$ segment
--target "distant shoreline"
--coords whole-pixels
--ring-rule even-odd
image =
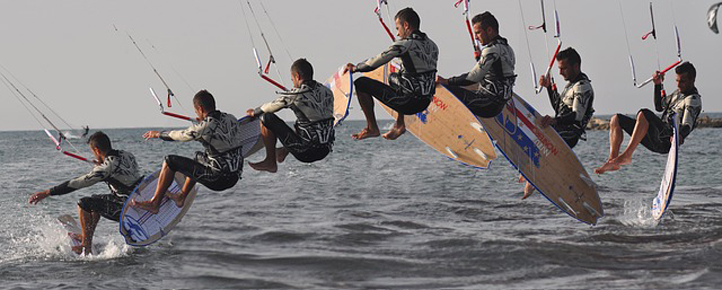
[[[713,118],[708,114],[702,114],[698,121],[696,128],[722,128],[722,118]],[[593,117],[587,125],[587,130],[609,130],[609,118],[601,118]],[[717,115],[720,113],[711,113]]]

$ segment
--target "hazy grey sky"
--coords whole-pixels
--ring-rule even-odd
[[[6,1],[0,10],[0,34],[4,40],[0,52],[0,62],[66,119],[77,127],[88,123],[92,128],[185,126],[183,122],[161,116],[147,89],[151,86],[163,94],[163,86],[126,36],[125,30],[131,33],[186,107],[186,114],[192,113],[190,100],[197,89],[206,88],[214,94],[220,109],[240,116],[248,109],[273,99],[275,89],[257,76],[255,61],[238,0],[191,1],[167,0],[120,1],[78,0],[52,1],[46,0]],[[268,1],[264,2],[293,58],[305,57],[314,65],[317,80],[323,81],[345,63],[361,61],[382,51],[391,43],[373,13],[376,0],[336,0]],[[563,47],[574,46],[583,57],[582,69],[591,77],[596,96],[594,107],[598,114],[632,113],[643,107],[652,107],[652,85],[639,90],[632,86],[624,34],[618,1],[557,0],[556,4],[561,18]],[[722,112],[722,101],[718,96],[722,88],[720,79],[722,36],[713,34],[706,26],[706,11],[714,1],[654,1],[662,67],[674,62],[676,55],[673,34],[673,13],[681,34],[684,58],[694,63],[698,70],[697,86],[703,97],[703,109],[707,112]],[[468,71],[474,64],[470,49],[470,42],[460,10],[453,7],[454,0],[414,1],[389,0],[392,12],[411,5],[422,18],[421,28],[440,46],[439,75],[449,76]],[[474,1],[470,4],[473,15],[489,9],[500,20],[500,33],[509,39],[516,52],[518,80],[515,90],[543,113],[552,113],[546,94],[534,95],[531,83],[528,54],[517,1]],[[658,66],[653,41],[642,42],[639,37],[650,29],[647,1],[622,1],[639,80],[647,79]],[[41,128],[6,88],[0,88],[2,107],[0,130],[33,130]],[[288,70],[291,63],[256,0],[252,2],[278,61],[284,82],[290,84]],[[536,31],[528,34],[537,71],[541,71],[548,61],[542,32]],[[538,24],[540,20],[539,1],[522,0],[526,25]],[[362,118],[358,104],[354,101],[351,119]],[[547,1],[547,22],[552,23],[553,1]],[[267,52],[257,37],[258,48],[265,60]],[[675,87],[671,73],[665,83],[670,90]],[[254,36],[258,36],[254,23],[249,18]],[[290,122],[292,116],[286,112],[284,116]],[[563,86],[563,80],[557,76],[557,83]],[[556,44],[549,34],[550,46]]]

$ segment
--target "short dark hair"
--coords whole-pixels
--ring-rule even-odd
[[[681,74],[686,73],[690,79],[696,79],[696,70],[694,66],[689,62],[684,62],[677,67],[676,67],[675,71],[677,74]]]
[[[499,24],[495,16],[488,11],[478,14],[472,18],[472,23],[475,24],[480,23],[482,29],[486,30],[488,27],[492,27],[494,30],[498,32],[499,28]]]
[[[574,48],[570,47],[561,51],[557,54],[557,60],[559,61],[564,60],[568,61],[571,65],[577,64],[581,65],[581,58],[577,51]]]
[[[112,147],[110,139],[106,134],[101,131],[96,131],[98,132],[93,133],[88,139],[87,143],[93,148],[96,148],[102,152],[106,153],[112,150]]]
[[[216,110],[216,106],[214,98],[212,94],[206,90],[202,90],[195,94],[195,95],[193,99],[194,106],[199,106],[205,110],[206,111],[210,112]]]
[[[418,14],[410,7],[407,7],[397,12],[395,19],[399,19],[399,23],[403,23],[404,22],[408,23],[410,27],[417,30],[420,29],[420,18]]]
[[[297,74],[303,80],[311,80],[313,79],[313,75],[314,73],[312,65],[305,58],[301,58],[293,62],[291,67],[291,71]]]

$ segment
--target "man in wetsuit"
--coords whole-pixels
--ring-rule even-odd
[[[472,18],[475,38],[481,42],[482,46],[480,59],[471,71],[448,79],[437,77],[437,82],[443,85],[465,104],[473,114],[482,118],[491,118],[502,112],[504,106],[513,94],[513,87],[516,77],[514,73],[515,61],[515,55],[507,40],[499,35],[499,24],[494,15],[487,11]],[[472,91],[462,87],[472,85],[479,85],[476,89]]]
[[[79,189],[91,186],[101,181],[105,182],[110,189],[111,194],[100,194],[81,198],[78,203],[79,220],[81,227],[81,236],[77,237],[81,242],[81,246],[73,247],[73,251],[79,254],[83,253],[87,255],[91,254],[93,235],[100,216],[118,222],[125,202],[129,195],[142,180],[135,157],[129,152],[113,149],[109,137],[102,132],[98,131],[89,137],[88,144],[96,159],[94,168],[87,174],[67,181],[48,190],[33,194],[29,199],[29,203],[36,204],[47,197],[67,194]]]
[[[672,126],[672,118],[679,120],[679,129],[680,145],[694,129],[702,106],[701,97],[695,86],[696,70],[690,62],[684,62],[675,69],[676,74],[677,90],[670,95],[666,95],[662,83],[665,75],[656,71],[653,80],[655,84],[654,97],[655,110],[663,112],[661,118],[648,109],[643,109],[638,112],[636,120],[621,114],[616,114],[611,118],[609,131],[610,151],[609,157],[605,164],[594,170],[598,174],[618,170],[621,166],[631,164],[633,154],[636,148],[640,143],[651,151],[664,154],[670,151],[673,131]],[[619,155],[619,151],[623,138],[622,130],[631,135],[631,139],[625,150]]]
[[[243,163],[241,129],[238,121],[233,115],[217,111],[214,98],[207,90],[201,90],[194,96],[193,101],[198,123],[192,125],[185,130],[169,131],[149,131],[144,134],[145,139],[159,138],[165,141],[178,141],[182,142],[199,141],[204,147],[206,152],[197,152],[194,159],[173,155],[166,156],[159,176],[157,189],[155,194],[151,200],[141,202],[131,201],[131,206],[143,209],[152,213],[157,213],[164,195],[175,201],[178,207],[182,207],[187,195],[198,182],[212,190],[219,191],[233,187],[241,177]],[[176,194],[165,193],[171,184],[176,172],[180,172],[187,177],[180,193]]]
[[[291,67],[291,78],[294,86],[292,90],[280,93],[280,97],[255,109],[246,110],[250,117],[261,117],[261,130],[266,150],[266,156],[263,161],[249,164],[254,170],[273,172],[277,172],[277,162],[283,162],[289,153],[301,162],[310,163],[323,159],[331,152],[334,139],[334,120],[333,113],[334,97],[331,90],[313,79],[313,66],[304,58],[295,61]],[[287,124],[274,113],[285,108],[290,108],[295,114],[297,118],[294,131]],[[283,144],[283,148],[275,149],[277,138]]]
[[[539,81],[540,85],[546,88],[548,93],[550,102],[555,112],[555,117],[547,115],[542,118],[540,122],[541,128],[545,128],[551,125],[555,129],[570,148],[574,148],[580,139],[586,140],[585,135],[586,125],[591,118],[594,112],[593,106],[594,94],[591,83],[586,74],[581,71],[581,58],[577,51],[571,47],[559,52],[557,56],[557,65],[559,69],[559,74],[568,82],[560,94],[550,79],[543,75]],[[534,187],[528,182],[527,182],[522,199],[525,199],[533,193]],[[520,181],[525,180],[520,175]]]
[[[354,83],[360,105],[364,113],[367,123],[366,128],[351,137],[357,140],[379,136],[380,132],[376,120],[374,109],[374,102],[372,96],[398,113],[395,126],[382,136],[389,140],[394,140],[405,132],[404,115],[412,115],[424,111],[430,103],[435,92],[435,77],[439,50],[436,44],[424,33],[420,31],[420,19],[417,13],[411,8],[406,8],[399,11],[395,17],[395,25],[399,39],[391,45],[388,49],[377,56],[356,65],[348,63],[344,71],[359,72],[370,72],[397,57],[402,60],[402,67],[400,71],[389,75],[389,85],[367,77],[360,77]]]

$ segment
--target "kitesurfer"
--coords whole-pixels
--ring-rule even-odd
[[[113,149],[109,137],[99,130],[88,138],[88,144],[96,159],[94,168],[87,174],[64,182],[47,190],[33,194],[29,199],[29,203],[36,204],[49,196],[55,196],[67,194],[79,189],[91,186],[102,181],[106,183],[110,189],[111,194],[99,194],[81,198],[77,205],[81,230],[81,236],[76,238],[81,241],[81,245],[71,249],[78,254],[84,253],[87,255],[91,254],[93,235],[98,222],[101,216],[105,218],[118,222],[125,202],[129,195],[142,180],[138,165],[133,154],[125,151]]]
[[[671,95],[667,95],[663,88],[664,73],[655,72],[653,79],[655,84],[654,97],[655,110],[662,113],[661,118],[649,109],[643,109],[638,112],[636,120],[623,114],[616,114],[611,118],[609,132],[610,152],[606,163],[594,170],[598,174],[617,170],[624,165],[631,164],[634,151],[640,143],[650,151],[663,154],[668,153],[671,147],[673,130],[672,125],[673,118],[677,118],[679,125],[679,135],[681,145],[695,127],[702,108],[701,96],[695,86],[696,70],[690,62],[684,62],[675,68],[677,88]],[[619,152],[623,138],[622,130],[632,137],[625,150],[620,155]]]
[[[174,201],[178,207],[182,207],[187,195],[194,187],[197,181],[213,191],[220,191],[233,187],[241,177],[243,161],[242,148],[241,127],[235,116],[217,110],[214,97],[207,90],[201,90],[194,96],[193,101],[198,123],[192,125],[186,129],[173,131],[148,131],[142,136],[147,139],[159,138],[165,141],[179,141],[183,142],[196,141],[200,142],[205,148],[205,152],[197,152],[194,159],[173,155],[166,156],[158,179],[158,184],[155,194],[151,200],[139,202],[132,200],[130,205],[156,214],[159,210],[164,194]],[[174,178],[176,171],[186,176],[185,182],[179,194],[166,193]]]
[[[266,156],[263,161],[249,164],[254,170],[273,172],[277,172],[277,163],[283,162],[289,153],[302,162],[311,163],[325,158],[332,150],[334,138],[334,119],[333,114],[334,96],[330,89],[313,79],[313,67],[306,59],[300,58],[291,65],[291,77],[294,89],[280,93],[278,98],[257,108],[247,110],[248,116],[261,118],[261,132],[266,150]],[[274,113],[285,108],[290,108],[295,114],[297,118],[295,129],[291,128],[280,118]],[[275,146],[277,138],[283,146],[277,149]]]
[[[568,82],[560,94],[548,76],[541,76],[538,84],[547,89],[550,102],[555,112],[554,118],[548,115],[541,118],[540,127],[545,128],[551,125],[567,144],[570,148],[574,148],[580,139],[585,140],[585,129],[594,112],[593,106],[594,94],[590,80],[586,74],[581,71],[581,58],[578,52],[573,48],[570,47],[559,52],[556,58],[559,74]],[[533,193],[534,187],[528,182],[527,182],[522,199],[525,199]],[[520,180],[525,180],[520,175]]]
[[[397,57],[402,60],[402,69],[397,73],[390,73],[388,80],[389,85],[367,77],[360,77],[354,83],[360,105],[363,111],[368,125],[357,134],[353,134],[352,138],[358,140],[379,136],[380,134],[374,111],[374,97],[398,113],[394,127],[382,136],[389,140],[395,140],[406,131],[404,119],[404,115],[412,115],[424,111],[430,103],[435,92],[435,80],[439,50],[436,44],[424,33],[420,31],[420,19],[417,13],[411,8],[404,8],[395,15],[395,25],[399,39],[395,42],[385,51],[374,57],[356,65],[349,63],[343,72],[370,72]]]
[[[447,79],[437,76],[437,83],[444,85],[472,111],[477,117],[488,118],[494,117],[500,113],[513,94],[513,88],[516,77],[514,70],[516,60],[514,52],[506,39],[499,35],[499,24],[494,15],[487,11],[472,18],[473,29],[475,37],[482,44],[481,57],[470,72]],[[463,87],[472,85],[479,85],[472,90]]]

